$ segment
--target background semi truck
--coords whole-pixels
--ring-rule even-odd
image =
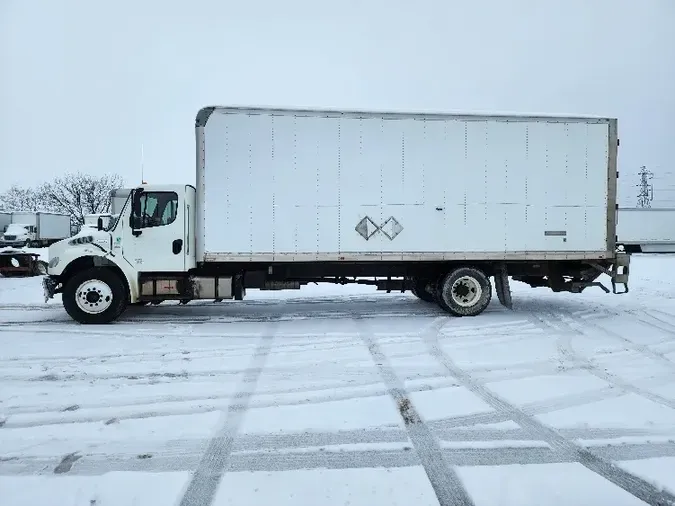
[[[21,247],[25,246],[38,247],[44,247],[71,236],[71,220],[68,214],[45,212],[20,211],[11,213],[11,222],[0,238],[0,247]]]
[[[629,256],[616,249],[617,120],[604,118],[539,116],[430,114],[207,107],[196,116],[196,185],[142,185],[131,192],[114,224],[50,247],[49,276],[44,279],[45,299],[61,292],[65,310],[77,321],[88,323],[112,322],[131,304],[163,300],[242,299],[246,289],[296,289],[309,282],[366,283],[388,291],[408,291],[458,317],[481,314],[492,298],[492,278],[499,301],[510,307],[509,276],[533,286],[577,293],[590,286],[603,286],[596,279],[606,273],[615,289],[621,282],[627,288]]]
[[[675,253],[675,208],[620,208],[618,212],[617,233],[617,242],[623,246],[628,253]]]

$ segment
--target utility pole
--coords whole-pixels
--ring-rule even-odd
[[[646,169],[643,165],[639,170],[640,182],[637,186],[639,189],[637,207],[642,208],[650,208],[653,197],[653,185],[649,181],[653,178],[654,174]]]

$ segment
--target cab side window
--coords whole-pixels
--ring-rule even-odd
[[[134,228],[149,228],[169,225],[175,221],[178,213],[178,195],[174,192],[144,192],[138,201],[138,206],[133,209],[132,219],[137,227]]]

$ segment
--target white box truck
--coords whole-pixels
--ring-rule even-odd
[[[21,247],[25,246],[32,247],[44,247],[70,237],[71,227],[71,220],[68,214],[45,212],[20,211],[11,213],[11,223],[0,237],[0,247]]]
[[[675,208],[620,208],[618,212],[617,229],[617,243],[630,253],[675,253]]]
[[[244,298],[245,289],[295,289],[312,282],[373,284],[385,291],[408,291],[458,317],[481,314],[492,298],[492,277],[499,300],[510,307],[509,277],[536,286],[577,293],[591,286],[604,286],[595,280],[603,273],[609,275],[614,289],[621,283],[627,288],[629,255],[616,250],[617,120],[607,118],[438,114],[206,107],[196,117],[196,185],[139,186],[131,192],[117,220],[109,228],[51,246],[48,275],[44,281],[45,299],[61,292],[65,310],[79,323],[113,322],[129,304],[174,300]]]

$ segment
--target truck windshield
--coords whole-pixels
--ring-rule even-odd
[[[9,224],[5,232],[7,234],[24,234],[28,233],[29,225],[15,224]]]

